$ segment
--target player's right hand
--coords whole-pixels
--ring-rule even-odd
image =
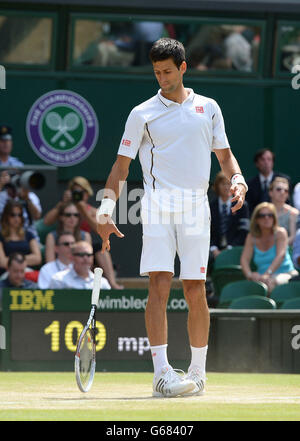
[[[105,215],[103,214],[99,216],[98,215],[97,222],[98,220],[97,227],[97,231],[100,236],[102,239],[102,247],[101,251],[102,255],[105,251],[105,250],[110,251],[110,242],[109,238],[112,233],[121,238],[124,238],[124,234],[119,231],[112,219],[109,215]]]

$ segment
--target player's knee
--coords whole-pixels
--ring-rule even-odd
[[[161,302],[166,302],[169,296],[172,278],[172,274],[167,272],[154,272],[150,274],[149,293],[149,297],[154,298],[158,298]]]
[[[184,292],[185,298],[190,309],[198,308],[203,306],[203,303],[205,306],[206,301],[206,297],[205,282],[201,280],[197,281],[188,281],[192,283],[185,283],[184,288]]]

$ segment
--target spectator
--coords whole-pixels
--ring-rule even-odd
[[[300,229],[298,229],[296,233],[295,239],[293,245],[293,262],[295,267],[299,270],[300,270]]]
[[[216,177],[214,184],[214,190],[217,196],[210,204],[211,214],[211,242],[210,251],[213,258],[216,258],[219,253],[224,249],[244,245],[245,240],[249,229],[249,212],[247,202],[241,209],[234,213],[231,212],[231,203],[232,195],[230,191],[231,184],[223,173],[224,172],[219,172]]]
[[[0,214],[2,213],[6,203],[10,200],[20,201],[23,206],[24,226],[27,230],[31,231],[38,242],[39,242],[39,238],[38,234],[34,225],[34,221],[40,219],[42,211],[40,200],[38,196],[33,192],[25,188],[17,186],[11,182],[11,176],[6,169],[0,173]]]
[[[246,194],[246,201],[248,202],[250,215],[251,215],[255,207],[260,203],[265,201],[270,203],[270,198],[268,190],[271,182],[276,176],[281,176],[287,178],[290,184],[290,180],[289,176],[280,173],[273,170],[274,165],[275,155],[271,150],[267,149],[263,149],[256,152],[254,158],[254,162],[257,169],[259,173],[254,177],[247,181],[248,187],[248,191]]]
[[[71,248],[75,243],[75,238],[72,233],[66,232],[62,232],[56,236],[55,248],[56,258],[54,261],[49,262],[42,266],[39,272],[38,283],[38,287],[41,289],[47,289],[50,287],[51,277],[56,273],[72,267],[72,257]]]
[[[25,164],[18,159],[17,158],[10,155],[12,151],[13,146],[12,135],[12,130],[9,126],[5,125],[1,125],[0,128],[0,166],[13,167],[23,167],[24,165]]]
[[[300,182],[299,182],[295,185],[293,193],[293,201],[294,207],[298,209],[300,212]]]
[[[91,270],[93,263],[93,249],[90,243],[83,241],[78,241],[72,247],[72,253],[73,267],[57,273],[51,278],[50,288],[55,289],[92,289],[93,287],[94,274]],[[109,289],[111,288],[107,280],[102,276],[101,283],[101,289]]]
[[[61,204],[58,213],[58,222],[57,229],[47,234],[45,245],[45,259],[47,263],[56,260],[55,249],[56,238],[62,231],[69,232],[74,235],[76,241],[83,240],[91,243],[91,237],[89,233],[80,229],[80,214],[76,206],[73,202],[68,202]]]
[[[289,195],[289,183],[287,179],[282,177],[277,177],[270,183],[269,191],[271,202],[275,205],[277,213],[279,225],[287,230],[288,236],[288,245],[292,246],[295,238],[297,221],[299,213],[297,209],[286,203],[288,199]]]
[[[252,215],[250,225],[250,231],[247,236],[243,252],[241,258],[241,264],[243,272],[248,280],[259,281],[267,285],[269,293],[273,290],[276,285],[287,283],[291,277],[298,274],[295,269],[288,250],[288,238],[286,230],[278,225],[278,219],[275,206],[271,203],[263,202],[256,207]],[[251,272],[250,264],[252,258],[258,270]]]
[[[254,32],[244,26],[235,26],[232,33],[224,39],[224,45],[226,57],[232,60],[232,64],[233,68],[240,71],[251,72],[253,67],[252,54],[252,41],[254,36]]]
[[[53,225],[57,221],[60,208],[63,203],[73,201],[81,215],[81,221],[80,228],[85,231],[89,232],[91,234],[96,266],[103,268],[104,275],[108,280],[113,290],[114,289],[123,289],[123,286],[118,284],[116,280],[111,254],[107,251],[101,254],[102,243],[97,231],[96,212],[96,208],[88,203],[89,198],[93,195],[93,191],[89,182],[87,179],[81,176],[78,176],[69,181],[67,190],[63,193],[62,201],[59,201],[57,205],[46,214],[44,218],[44,223],[47,225]]]
[[[0,288],[36,289],[37,285],[30,281],[25,278],[26,264],[27,264],[25,256],[22,254],[17,252],[13,253],[9,256],[7,268],[8,269],[6,278],[0,280]]]
[[[1,219],[0,248],[0,266],[3,274],[7,268],[9,255],[14,252],[22,253],[25,257],[27,266],[35,266],[40,265],[42,260],[39,245],[32,233],[24,228],[23,206],[17,201],[9,201],[5,207]]]

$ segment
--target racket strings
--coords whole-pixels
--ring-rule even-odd
[[[81,382],[83,386],[87,386],[90,380],[90,375],[92,370],[93,362],[95,358],[94,346],[93,341],[94,337],[93,334],[94,334],[92,329],[89,329],[85,335],[81,343],[79,353],[79,373]]]

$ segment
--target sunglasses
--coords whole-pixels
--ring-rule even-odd
[[[73,253],[74,256],[80,257],[84,258],[82,257],[92,257],[93,255],[93,253],[81,252],[76,252],[78,253]]]
[[[61,246],[71,246],[75,244],[75,242],[62,242],[57,245]]]
[[[288,193],[288,189],[286,189],[281,187],[277,187],[274,189],[278,192],[283,192]]]
[[[80,214],[78,213],[65,213],[62,215],[69,218],[73,216],[77,218],[79,218]]]
[[[11,212],[10,217],[18,217],[22,218],[23,216],[23,214],[21,213],[12,213]]]
[[[270,218],[274,218],[274,215],[271,213],[260,213],[262,214],[258,214],[257,217],[258,218],[265,218],[269,217]]]

